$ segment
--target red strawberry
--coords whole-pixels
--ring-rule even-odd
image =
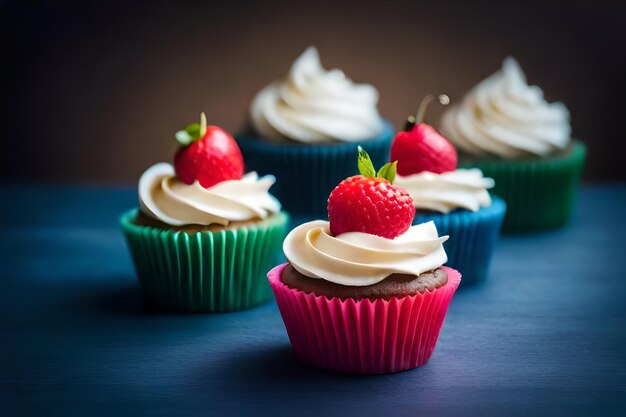
[[[399,174],[405,176],[426,171],[438,173],[453,171],[457,168],[457,152],[453,145],[436,131],[433,127],[425,123],[421,123],[427,104],[435,98],[428,95],[422,102],[416,119],[410,118],[406,129],[397,134],[392,143],[390,152],[391,160],[398,160],[397,170]],[[446,95],[441,95],[437,98],[444,106],[449,100]]]
[[[241,178],[243,174],[244,164],[241,152],[234,138],[224,130],[216,126],[206,126],[206,120],[203,112],[201,125],[193,124],[188,126],[185,130],[177,132],[176,137],[182,146],[177,152],[174,159],[174,163],[176,174],[181,181],[187,184],[191,184],[197,180],[203,188],[208,188],[222,181]]]
[[[331,193],[328,200],[328,212],[331,233],[336,236],[348,232],[362,232],[392,239],[402,234],[408,230],[412,223],[415,212],[413,201],[407,191],[391,184],[396,174],[396,163],[387,163],[377,174],[367,153],[359,147],[359,171],[363,174],[350,177],[342,181]]]

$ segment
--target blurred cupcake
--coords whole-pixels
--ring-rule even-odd
[[[288,220],[279,203],[268,191],[276,179],[271,176],[259,177],[254,171],[243,175],[243,159],[235,141],[228,133],[216,126],[207,126],[203,114],[203,123],[191,125],[176,134],[181,146],[175,157],[175,167],[167,163],[159,163],[146,170],[139,181],[139,209],[134,209],[122,215],[121,222],[143,291],[146,303],[151,306],[175,311],[198,312],[226,311],[244,309],[271,299],[271,291],[263,275],[276,263]]]
[[[405,129],[397,134],[391,146],[391,159],[397,162],[398,175],[395,180],[395,184],[406,189],[411,196],[416,210],[413,224],[434,221],[440,233],[453,237],[445,243],[448,256],[448,265],[463,272],[463,286],[483,281],[488,275],[492,256],[506,210],[506,204],[497,197],[492,199],[488,192],[494,185],[493,179],[484,177],[480,169],[457,169],[457,154],[454,146],[443,137],[431,126],[422,122],[427,104],[435,98],[428,95],[422,102],[416,118],[411,118]],[[442,104],[448,104],[448,97],[442,94],[439,99]]]
[[[504,224],[504,230],[522,232],[564,226],[570,219],[576,192],[584,163],[586,150],[581,142],[572,140],[568,109],[561,103],[549,103],[544,99],[542,90],[536,86],[529,86],[517,61],[510,57],[504,60],[502,69],[481,82],[466,95],[458,106],[453,106],[444,113],[441,123],[441,132],[458,147],[461,153],[461,165],[481,168],[485,175],[493,178],[496,184],[492,192],[507,201],[508,209]]]
[[[424,172],[406,176],[397,176],[395,184],[406,189],[413,199],[416,210],[413,225],[433,221],[440,233],[452,236],[446,243],[445,248],[448,255],[448,265],[463,272],[463,285],[475,284],[484,280],[488,277],[493,253],[497,243],[501,226],[506,210],[506,205],[503,200],[490,196],[487,190],[493,187],[494,181],[489,178],[485,178],[479,168],[461,169],[439,174]]]
[[[363,152],[359,165],[362,175],[351,177],[341,182],[332,192],[328,200],[328,221],[317,220],[302,224],[290,232],[282,246],[288,262],[271,270],[268,275],[294,351],[301,360],[317,367],[345,373],[388,373],[406,370],[425,364],[433,351],[451,299],[460,282],[460,273],[443,265],[447,258],[442,245],[448,236],[439,237],[434,222],[411,226],[414,210],[412,198],[402,189],[393,185],[394,165],[388,164],[377,173]]]
[[[318,52],[315,47],[309,47],[293,64],[285,80],[272,83],[259,92],[253,100],[250,110],[251,133],[238,135],[237,139],[249,169],[254,169],[261,174],[272,173],[277,177],[277,183],[274,192],[283,203],[286,210],[294,214],[308,216],[325,216],[325,200],[335,185],[354,171],[353,155],[357,145],[367,146],[375,163],[382,164],[388,160],[388,149],[393,133],[391,125],[380,117],[377,109],[378,93],[373,86],[366,84],[355,84],[338,69],[327,71],[321,66]]]

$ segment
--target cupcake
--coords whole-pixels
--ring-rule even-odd
[[[509,57],[504,62],[501,70],[479,83],[465,96],[460,104],[449,109],[442,115],[441,132],[456,145],[461,154],[461,165],[467,167],[477,167],[496,181],[492,193],[506,200],[508,208],[503,227],[505,231],[522,232],[560,227],[566,224],[570,218],[580,177],[584,164],[586,149],[581,142],[572,140],[568,109],[561,103],[549,103],[544,99],[542,90],[536,86],[529,86],[519,65],[514,59]]]
[[[366,84],[355,84],[338,69],[326,71],[321,65],[318,51],[311,46],[294,62],[285,80],[272,83],[260,91],[253,100],[250,109],[250,132],[236,136],[249,169],[253,169],[262,174],[276,174],[277,182],[274,192],[289,213],[311,217],[326,216],[325,200],[336,184],[353,172],[353,154],[358,145],[367,146],[374,162],[381,165],[388,160],[388,151],[393,132],[391,125],[382,118],[377,110],[378,92],[373,86]]]
[[[277,262],[281,243],[285,236],[288,217],[281,209],[280,202],[267,192],[276,180],[271,176],[259,177],[254,171],[243,175],[243,159],[235,140],[225,131],[215,126],[207,126],[203,114],[202,123],[190,125],[175,136],[182,145],[175,155],[174,166],[168,163],[158,163],[145,171],[139,180],[139,209],[134,209],[122,215],[121,222],[147,305],[168,310],[190,312],[213,312],[245,309],[271,300],[271,290],[265,278],[266,271]]]
[[[434,97],[428,95],[420,107],[416,118],[411,118],[404,131],[398,133],[394,139],[391,149],[391,159],[397,162],[398,175],[395,180],[395,184],[406,189],[411,196],[416,210],[413,225],[433,220],[439,232],[453,237],[445,245],[448,256],[448,265],[463,272],[463,286],[483,281],[488,275],[493,252],[496,245],[506,209],[504,201],[496,197],[492,198],[487,190],[494,188],[494,180],[484,176],[479,168],[457,169],[457,154],[453,145],[442,136],[431,126],[422,122],[426,106]],[[442,95],[438,97],[443,105],[448,103],[448,96]]]
[[[460,282],[460,273],[443,265],[448,257],[442,245],[448,236],[439,236],[434,222],[411,226],[415,209],[411,198],[406,191],[392,184],[395,164],[388,164],[377,173],[370,164],[361,159],[359,166],[362,174],[342,181],[332,192],[328,200],[328,221],[317,220],[305,223],[292,230],[284,241],[283,250],[288,262],[271,269],[268,276],[293,349],[301,360],[319,368],[346,373],[391,373],[417,367],[426,363],[433,351],[451,299]]]

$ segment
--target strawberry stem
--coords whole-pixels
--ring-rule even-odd
[[[449,97],[445,94],[441,94],[436,97],[430,94],[422,100],[419,106],[415,119],[417,124],[422,123],[424,120],[426,112],[428,106],[432,101],[437,100],[440,104],[444,106],[449,105],[450,101]]]
[[[429,95],[425,96],[422,101],[421,101],[415,116],[409,116],[404,130],[409,130],[417,124],[424,122],[425,117],[428,106],[431,102],[437,100],[440,104],[444,106],[449,105],[450,101],[449,97],[445,94],[441,94],[436,97],[430,93]]]
[[[200,124],[196,123],[189,124],[184,130],[177,131],[175,135],[176,139],[181,146],[187,146],[196,141],[204,137],[206,133],[207,129],[207,124],[206,115],[202,111]]]
[[[205,135],[207,128],[207,123],[206,116],[204,112],[202,112],[201,115],[200,131],[200,135],[201,139]]]

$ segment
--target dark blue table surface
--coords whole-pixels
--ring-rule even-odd
[[[403,373],[380,376],[347,376],[318,371],[296,361],[274,302],[245,312],[207,315],[176,315],[143,311],[140,290],[117,222],[118,214],[137,203],[134,189],[2,185],[0,196],[0,335],[0,416],[55,415],[291,415],[436,416],[459,415],[626,415],[626,185],[583,187],[572,225],[562,230],[533,235],[505,237],[498,248],[488,284],[458,291],[453,300],[436,349],[427,366]]]

